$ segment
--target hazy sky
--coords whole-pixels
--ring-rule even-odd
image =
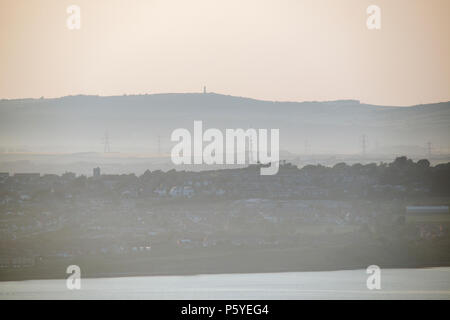
[[[113,95],[170,92],[199,92],[205,84],[209,90],[220,93],[272,100],[319,100],[356,99],[373,104],[406,105],[450,100],[450,1],[443,0],[190,0],[0,0],[0,98],[51,97],[79,94]],[[368,30],[366,26],[366,9],[371,3],[381,7],[381,30]],[[66,9],[71,3],[81,7],[81,30],[69,30],[66,25],[67,16]]]

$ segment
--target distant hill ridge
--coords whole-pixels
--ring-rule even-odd
[[[95,96],[83,95],[46,99],[28,99],[0,100],[0,146],[22,145],[30,148],[45,147],[49,149],[58,147],[73,151],[94,150],[98,149],[103,135],[108,131],[111,139],[111,146],[121,150],[125,148],[154,149],[158,135],[166,149],[170,147],[170,133],[175,129],[181,127],[192,129],[193,120],[202,120],[207,127],[226,128],[280,128],[281,147],[292,152],[303,152],[307,142],[310,152],[358,152],[361,148],[360,139],[364,133],[368,139],[368,150],[383,146],[407,145],[424,147],[429,140],[435,146],[448,148],[450,121],[450,102],[446,102],[406,107],[380,106],[361,103],[356,100],[343,100],[319,102],[298,102],[268,101],[211,93],[167,93],[162,94],[127,95],[119,96]]]

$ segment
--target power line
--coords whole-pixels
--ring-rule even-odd
[[[158,144],[158,155],[161,155],[161,137],[159,134],[157,138]]]
[[[104,153],[109,153],[110,151],[110,144],[108,132],[107,130],[105,133],[104,139],[103,137],[103,142],[102,142],[104,146]]]
[[[432,152],[432,144],[431,142],[427,142],[427,147],[428,157],[431,158]]]
[[[365,134],[363,134],[362,137],[362,153],[364,157],[366,154],[367,142],[367,138]]]

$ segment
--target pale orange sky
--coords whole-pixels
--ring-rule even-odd
[[[200,92],[204,84],[212,92],[272,100],[320,100],[357,99],[368,103],[390,105],[409,105],[450,100],[450,1],[445,0],[190,0],[0,0],[0,98],[51,97],[80,94],[112,95],[171,92]],[[382,30],[372,31],[366,28],[366,8],[372,4],[381,6]],[[81,30],[69,30],[66,26],[66,8],[73,3],[81,7]]]

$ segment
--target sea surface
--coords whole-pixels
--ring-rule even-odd
[[[77,290],[68,290],[64,279],[56,280],[39,280],[0,282],[0,299],[157,299],[300,299],[450,299],[450,267],[441,268],[413,269],[381,269],[380,289],[368,290],[366,283],[368,275],[365,270],[357,270],[314,272],[266,273],[244,274],[224,274],[181,276],[160,276],[81,279],[81,288]]]

